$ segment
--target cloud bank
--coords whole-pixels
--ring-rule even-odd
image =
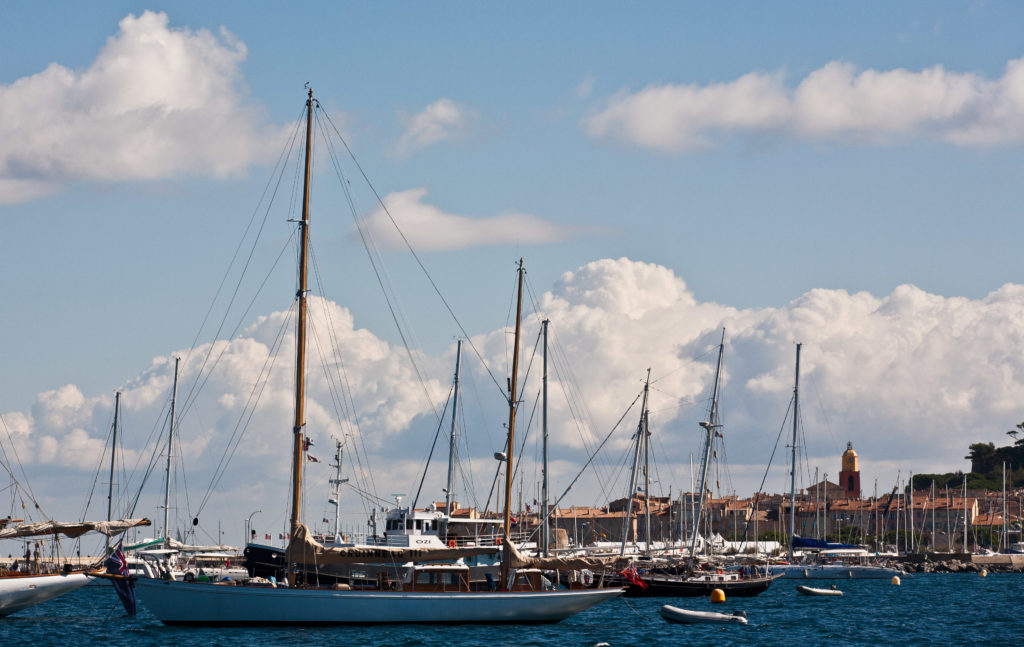
[[[171,28],[166,14],[147,11],[138,16],[130,15],[119,22],[119,31],[107,40],[90,66],[78,72],[54,62],[39,73],[0,87],[0,204],[26,201],[57,190],[75,180],[119,181],[164,178],[181,174],[226,176],[274,154],[269,142],[278,142],[277,129],[266,124],[261,111],[245,103],[241,67],[247,53],[246,46],[223,27],[217,35],[209,31]]]
[[[485,218],[476,218],[446,213],[437,207],[423,202],[428,192],[424,187],[388,194],[383,201],[387,209],[377,208],[365,221],[367,230],[382,247],[393,249],[404,248],[405,244],[388,215],[389,212],[415,249],[427,251],[446,251],[478,246],[516,243],[523,244],[554,243],[589,233],[598,233],[599,229],[566,226],[529,214],[512,212]]]
[[[812,72],[791,89],[782,74],[749,73],[733,81],[706,85],[676,84],[651,85],[637,92],[622,92],[610,98],[602,109],[582,120],[581,126],[589,136],[669,153],[683,153],[710,147],[733,135],[767,135],[807,140],[836,140],[886,145],[914,138],[938,140],[965,147],[1014,146],[1024,143],[1024,58],[1009,61],[1001,78],[991,80],[974,73],[955,73],[938,66],[915,72],[903,69],[885,70],[859,70],[850,63],[834,61]]]
[[[884,491],[892,487],[897,472],[964,469],[967,444],[980,441],[1007,442],[1004,433],[1024,416],[1024,285],[1007,284],[981,299],[947,298],[905,284],[884,297],[817,288],[780,307],[744,310],[696,299],[682,278],[663,266],[621,258],[595,261],[566,274],[539,299],[539,309],[525,318],[523,374],[527,373],[541,316],[549,318],[556,355],[551,362],[549,425],[560,492],[586,458],[585,449],[610,430],[639,392],[647,367],[652,368],[651,417],[662,489],[688,490],[688,455],[699,450],[698,420],[703,418],[721,327],[727,328],[721,407],[728,458],[733,467],[732,488],[745,495],[758,485],[792,394],[794,343],[802,342],[802,446],[810,464],[834,475],[847,439],[859,450],[866,489],[875,477]],[[442,406],[451,381],[454,347],[442,356],[417,355],[428,384],[420,386],[404,351],[355,326],[351,313],[334,302],[313,299],[307,430],[324,465],[309,464],[306,490],[313,516],[324,504],[333,437],[346,440],[346,474],[385,499],[393,492],[412,494],[438,423],[433,410]],[[236,518],[241,510],[285,508],[292,404],[291,331],[275,351],[278,331],[290,329],[290,313],[278,312],[259,318],[242,336],[182,354],[182,383],[187,393],[208,351],[220,358],[204,388],[182,411],[181,444],[193,489],[203,490],[241,419],[248,427],[207,514]],[[67,473],[86,479],[98,460],[111,417],[112,396],[87,396],[71,384],[40,395],[29,411],[3,414],[22,461],[44,474]],[[490,454],[501,449],[505,411],[502,398],[475,358],[477,351],[500,379],[507,369],[508,331],[502,328],[475,335],[462,360],[467,429],[459,452],[475,475],[458,486],[463,501],[471,501],[468,482],[476,483],[475,502],[484,503],[494,464]],[[146,434],[165,413],[173,366],[171,357],[161,357],[121,388],[129,462],[147,454]],[[638,412],[625,419],[598,465],[602,481],[576,491],[567,501],[599,505],[606,494],[621,495],[615,463],[626,449]],[[539,360],[534,360],[524,387],[520,437],[528,435],[523,468],[528,485],[535,474],[536,415],[531,415],[539,388]],[[423,502],[442,497],[443,448],[424,487]],[[259,375],[268,362],[274,366],[251,417],[245,413]],[[587,412],[582,425],[570,418],[570,387],[584,400],[571,406]],[[345,502],[346,513],[364,514],[365,503],[358,496]],[[34,481],[36,491],[49,491],[48,478]],[[320,352],[332,337],[339,353]],[[781,478],[768,482],[768,489],[782,490]],[[53,490],[50,501],[60,501],[67,493]],[[372,484],[360,470],[372,467]]]

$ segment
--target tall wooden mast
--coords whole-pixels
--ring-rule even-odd
[[[505,543],[510,544],[511,526],[511,507],[512,475],[514,464],[515,418],[517,403],[518,352],[520,341],[524,266],[522,257],[519,261],[518,276],[517,301],[511,378],[509,382],[509,416],[505,465],[505,488],[503,522],[503,534]],[[501,586],[507,586],[509,564],[508,551],[503,551],[501,566]]]
[[[305,442],[303,434],[304,420],[304,390],[307,302],[307,264],[310,182],[312,128],[313,89],[308,88],[304,182],[302,208],[302,216],[298,223],[300,237],[299,284],[296,294],[298,308],[296,330],[296,383],[293,434],[294,438],[293,451],[291,529],[293,537],[300,522],[302,472],[305,448]]]
[[[789,547],[788,556],[792,562],[794,555],[795,518],[796,514],[795,481],[799,412],[799,384],[801,343],[796,343],[796,352],[795,375],[793,394],[793,431],[791,451],[791,480],[789,534]]]

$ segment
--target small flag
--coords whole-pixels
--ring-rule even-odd
[[[320,460],[311,454],[307,453],[306,455],[307,459],[311,462],[318,463],[322,462]]]
[[[635,566],[632,565],[622,571],[621,574],[634,585],[642,589],[646,589],[649,585],[641,579]]]
[[[121,541],[104,562],[107,573],[120,576],[119,578],[111,579],[112,584],[126,611],[129,616],[136,615],[137,607],[134,589],[134,580],[129,577],[129,571],[127,561],[123,551],[123,541]]]

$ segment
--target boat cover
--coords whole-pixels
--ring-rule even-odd
[[[635,559],[631,557],[573,557],[567,558],[553,557],[545,558],[528,556],[521,553],[511,542],[505,541],[505,548],[508,552],[511,568],[534,568],[566,571],[592,569],[612,569],[619,570],[629,565]]]
[[[438,548],[370,547],[325,547],[314,539],[305,524],[300,524],[293,535],[286,551],[287,562],[294,563],[320,565],[362,563],[396,563],[453,560],[460,558],[497,553],[501,548],[497,546],[480,547]]]
[[[107,521],[97,521],[65,522],[49,521],[25,524],[0,529],[0,539],[4,539],[61,534],[71,538],[76,538],[88,532],[98,532],[107,536],[114,536],[134,527],[151,525],[150,520],[145,518],[130,519]]]
[[[800,549],[837,550],[842,549],[859,549],[864,548],[861,546],[804,538],[794,535],[793,540],[793,549]]]

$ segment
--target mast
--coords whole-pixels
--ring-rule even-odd
[[[790,517],[790,529],[789,558],[792,563],[794,555],[793,543],[794,543],[796,509],[795,504],[795,478],[798,423],[799,416],[798,412],[799,382],[799,371],[801,343],[796,343],[796,352],[795,379],[794,385],[793,430],[791,453],[791,487],[790,498],[791,502]]]
[[[913,552],[916,547],[916,528],[914,514],[914,494],[913,473],[911,469],[909,473],[908,489],[909,491],[909,504],[907,508],[909,536],[910,544],[908,548],[908,552]]]
[[[509,418],[507,436],[507,449],[505,471],[505,494],[503,518],[503,538],[506,543],[510,543],[511,525],[510,507],[511,509],[512,472],[514,463],[515,417],[517,405],[517,388],[518,358],[520,339],[524,268],[523,259],[520,258],[518,266],[517,299],[512,366],[512,373],[509,382]],[[503,550],[501,565],[501,586],[505,587],[508,583],[509,567],[509,556],[507,550]]]
[[[651,529],[650,506],[649,450],[649,439],[650,435],[649,426],[649,413],[646,407],[646,397],[645,400],[645,407],[642,419],[642,431],[644,439],[644,480],[645,502],[645,540],[646,554],[651,554]],[[647,388],[645,384],[645,392]]]
[[[120,392],[115,392],[115,406],[113,424],[111,450],[110,473],[110,477],[108,485],[108,498],[107,521],[111,521],[112,513],[112,499],[115,464],[117,441],[119,418],[119,412]],[[106,537],[106,547],[109,552],[110,546],[110,538]]]
[[[935,516],[936,512],[935,507],[936,503],[935,498],[936,494],[935,481],[933,478],[931,486],[931,508],[932,514],[931,535],[931,539],[930,543],[932,552],[936,552],[935,537]]]
[[[456,414],[458,410],[459,382],[459,378],[461,358],[461,349],[462,341],[460,338],[457,342],[457,351],[453,390],[452,411],[450,435],[448,468],[445,495],[445,513],[450,519],[452,514],[451,506],[456,445]]]
[[[1002,463],[1002,508],[1001,512],[1002,520],[1002,528],[1000,545],[998,553],[1006,550],[1008,545],[1007,522],[1006,491],[1006,464],[1004,460]]]
[[[648,368],[643,394],[641,414],[636,435],[636,442],[630,480],[630,487],[627,496],[627,507],[624,519],[623,526],[622,540],[620,548],[620,556],[624,555],[624,551],[628,536],[628,531],[632,515],[633,501],[636,489],[637,475],[640,454],[643,441],[644,427],[644,412],[646,411],[649,386],[650,368]]]
[[[548,332],[549,319],[545,319],[542,323],[543,329],[543,362],[542,385],[543,404],[542,411],[542,427],[543,431],[542,448],[542,492],[541,496],[542,540],[542,555],[548,557],[550,545],[550,529],[548,515],[549,484],[548,423]]]
[[[965,473],[964,476],[964,529],[963,550],[965,553],[969,553],[968,544],[968,533],[967,510],[967,477]]]
[[[333,492],[334,497],[330,502],[334,504],[335,508],[334,533],[335,542],[341,543],[340,522],[340,498],[341,486],[349,480],[341,478],[343,453],[341,440],[336,440],[336,444],[335,465],[335,478],[329,480],[330,484],[333,488]]]
[[[169,547],[170,540],[168,523],[169,501],[169,496],[171,473],[173,439],[175,424],[176,394],[178,378],[178,373],[180,358],[175,357],[175,363],[174,378],[172,390],[172,396],[170,414],[170,423],[168,437],[166,469],[165,489],[163,519],[164,535],[164,541],[165,547]]]
[[[720,427],[718,411],[719,388],[724,348],[725,329],[723,327],[719,350],[711,402],[708,413],[708,420],[698,423],[707,432],[701,469],[698,504],[694,519],[694,529],[691,540],[690,557],[691,567],[695,558],[696,544],[700,520],[702,516],[708,469],[716,430]]]
[[[313,89],[308,87],[306,135],[302,216],[298,222],[300,238],[300,254],[298,274],[296,334],[295,399],[293,433],[292,490],[292,501],[290,522],[291,534],[294,535],[300,523],[302,472],[305,448],[305,441],[303,433],[304,419],[306,322],[307,312],[307,264],[309,211],[311,163]]]

